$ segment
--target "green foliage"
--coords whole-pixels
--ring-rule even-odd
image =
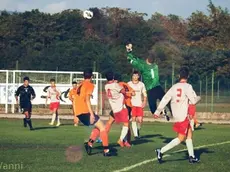
[[[218,76],[226,77],[230,77],[230,63],[229,59],[230,39],[230,16],[228,10],[217,7],[210,1],[208,8],[208,15],[198,11],[193,13],[187,20],[172,14],[165,16],[159,13],[154,13],[149,20],[143,19],[147,14],[129,11],[131,9],[109,8],[90,8],[94,13],[93,19],[87,20],[82,17],[82,11],[77,9],[64,11],[53,15],[41,12],[37,9],[20,13],[9,13],[5,11],[1,12],[0,19],[0,69],[11,69],[15,68],[16,61],[19,60],[19,69],[44,70],[63,70],[80,71],[85,68],[92,67],[96,62],[96,70],[102,74],[111,69],[115,71],[119,71],[125,78],[129,78],[129,73],[133,70],[126,60],[125,49],[126,42],[133,42],[135,54],[140,57],[145,58],[148,54],[148,50],[155,50],[158,56],[156,60],[160,67],[160,75],[164,78],[170,77],[173,62],[176,72],[182,64],[189,65],[196,75],[202,76],[214,70]]]

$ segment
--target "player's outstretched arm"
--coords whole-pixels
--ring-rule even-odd
[[[133,55],[132,51],[133,49],[132,44],[128,44],[127,46],[126,44],[126,50],[128,54],[127,53],[127,58],[128,60],[132,66],[140,71],[143,71],[145,67],[146,63],[145,61]]]

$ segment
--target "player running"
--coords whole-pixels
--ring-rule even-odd
[[[82,123],[86,126],[94,125],[96,127],[92,130],[90,138],[88,142],[84,144],[85,146],[86,151],[88,155],[92,155],[91,154],[93,144],[98,136],[100,135],[101,140],[102,138],[102,143],[104,150],[103,156],[111,156],[111,154],[108,145],[108,133],[106,132],[104,123],[100,120],[99,116],[94,113],[92,109],[90,100],[93,93],[94,88],[94,84],[92,83],[91,83],[93,72],[92,74],[92,70],[85,70],[83,76],[84,74],[84,79],[81,83],[77,88],[76,102],[75,100],[76,106],[75,113],[76,115]]]
[[[160,149],[156,149],[157,157],[160,164],[162,161],[162,157],[165,152],[173,148],[178,145],[183,141],[186,139],[186,144],[188,151],[189,157],[189,161],[190,163],[194,163],[199,162],[199,159],[195,157],[192,139],[192,130],[190,122],[193,118],[195,114],[195,105],[199,100],[200,99],[196,94],[191,85],[187,83],[188,75],[189,77],[189,72],[188,68],[184,67],[183,66],[180,70],[180,78],[179,83],[176,84],[172,86],[163,98],[154,114],[154,118],[157,118],[161,112],[168,103],[170,100],[171,102],[172,112],[176,123],[174,124],[173,129],[178,134],[177,137],[165,146]],[[190,101],[190,106],[189,104]]]
[[[144,83],[140,81],[139,80],[140,75],[139,74],[137,71],[134,71],[132,77],[132,81],[128,82],[128,85],[135,91],[135,95],[131,97],[132,111],[132,127],[135,139],[139,139],[140,137],[140,133],[141,125],[143,121],[143,116],[144,114],[143,109],[146,105],[147,101],[147,97],[146,90]],[[142,99],[142,94],[143,96],[143,102]]]
[[[128,111],[126,107],[125,106],[124,101],[125,89],[124,89],[115,81],[114,80],[114,75],[111,71],[106,74],[107,84],[105,85],[105,89],[107,97],[109,101],[110,105],[112,109],[111,117],[110,118],[106,125],[107,130],[108,132],[111,126],[114,121],[117,123],[123,123],[123,125],[120,137],[117,143],[122,147],[131,147],[126,138],[129,128],[129,122]]]
[[[36,97],[33,87],[32,88],[29,84],[29,77],[24,77],[23,81],[24,81],[23,85],[18,88],[15,94],[16,101],[17,105],[19,104],[20,107],[25,116],[24,120],[23,118],[24,127],[27,127],[27,123],[29,125],[30,129],[30,130],[34,130],[32,126],[31,116],[32,110],[32,105],[31,101]],[[20,103],[18,103],[18,98],[19,96],[19,99]]]
[[[50,79],[50,86],[47,90],[47,94],[46,103],[45,102],[46,106],[49,98],[50,100],[50,110],[52,113],[52,118],[50,123],[48,124],[50,125],[54,125],[55,120],[57,120],[57,122],[56,126],[60,126],[61,125],[60,120],[58,113],[58,111],[60,104],[60,98],[61,92],[56,86],[55,79]]]
[[[77,85],[78,86],[76,81],[73,81],[72,84],[72,88],[69,92],[68,96],[69,100],[73,103],[72,104],[74,119],[74,126],[78,126],[79,120],[76,115],[75,112],[77,107],[76,106],[77,103],[76,102],[77,89]]]
[[[135,57],[132,53],[132,44],[129,44],[125,46],[128,53],[127,58],[133,67],[138,70],[141,74],[143,78],[143,81],[147,90],[148,103],[152,114],[155,112],[157,105],[157,99],[161,100],[165,93],[163,89],[160,85],[159,78],[158,69],[158,65],[154,63],[155,54],[154,53],[150,53],[148,57],[147,57],[145,61],[139,58]],[[168,122],[170,120],[169,116],[167,116],[165,109],[162,113],[164,114]],[[171,112],[170,104],[168,104],[168,107]]]

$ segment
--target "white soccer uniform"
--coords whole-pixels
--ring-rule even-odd
[[[119,92],[123,89],[122,88],[118,83],[114,82],[110,82],[106,84],[105,87],[106,94],[108,98],[109,102],[113,112],[116,113],[121,111],[124,107],[124,95],[121,93]]]
[[[142,107],[142,94],[146,95],[144,94],[146,94],[146,89],[144,83],[140,81],[137,83],[133,83],[131,80],[129,83],[128,81],[128,85],[135,91],[135,96],[132,96],[131,98],[131,102],[132,106],[138,107]]]
[[[171,106],[173,115],[175,122],[181,122],[185,120],[188,115],[188,108],[189,102],[192,104],[196,104],[198,99],[198,98],[195,92],[190,84],[182,82],[175,84],[168,90],[168,91],[162,99],[156,111],[155,112],[156,115],[159,115],[171,99]]]
[[[50,97],[50,101],[51,103],[60,102],[60,101],[59,97],[61,93],[59,89],[56,87],[49,87],[47,90],[47,95],[49,99]]]

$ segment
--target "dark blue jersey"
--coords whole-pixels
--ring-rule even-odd
[[[37,96],[36,95],[33,88],[29,85],[26,87],[23,85],[19,87],[16,92],[15,96],[19,96],[20,101],[20,105],[22,106],[26,106],[31,105],[31,99],[33,99]]]

